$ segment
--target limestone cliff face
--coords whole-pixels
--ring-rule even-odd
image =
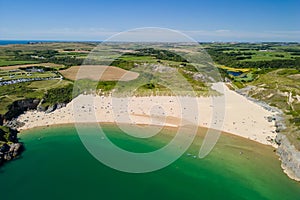
[[[285,173],[291,178],[295,180],[300,181],[300,152],[291,144],[286,136],[280,133],[278,133],[276,140],[279,145],[279,146],[277,150],[277,154],[278,154],[282,163],[281,164],[282,168],[283,168]]]

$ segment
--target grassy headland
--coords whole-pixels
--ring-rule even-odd
[[[206,44],[205,46],[215,62],[219,65],[219,69],[229,82],[230,81],[235,89],[239,89],[244,93],[249,96],[267,103],[282,110],[284,115],[284,121],[287,127],[283,132],[286,134],[292,144],[300,150],[300,76],[300,44],[296,43],[260,43],[256,44],[250,43],[237,43],[235,44]]]

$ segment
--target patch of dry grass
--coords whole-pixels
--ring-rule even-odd
[[[80,66],[74,66],[64,70],[60,70],[59,72],[66,78],[71,80],[88,79],[98,81],[98,80],[105,81],[120,81],[118,80],[125,81],[129,81],[138,78],[139,74],[135,72],[128,71],[120,68],[111,66],[95,65],[84,65]]]

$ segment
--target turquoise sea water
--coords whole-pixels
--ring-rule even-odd
[[[216,146],[209,156],[203,159],[194,158],[188,154],[197,155],[202,141],[203,129],[199,131],[199,135],[193,144],[183,156],[168,167],[154,172],[142,174],[133,174],[116,171],[102,164],[89,154],[81,142],[73,126],[62,126],[34,129],[20,134],[21,141],[25,143],[26,149],[21,158],[7,164],[0,169],[0,198],[12,200],[17,199],[94,199],[227,199],[262,199],[295,200],[300,199],[300,184],[288,178],[282,171],[277,157],[273,151],[273,148],[234,136],[222,135]],[[172,137],[173,130],[164,130],[163,133],[150,139],[134,139],[124,134],[115,125],[103,125],[104,129],[111,141],[123,148],[131,151],[140,152],[152,151],[165,145]],[[93,135],[94,127],[87,127],[87,134]]]

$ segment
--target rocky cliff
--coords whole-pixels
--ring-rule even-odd
[[[23,146],[21,142],[20,144],[17,137],[18,131],[15,129],[23,125],[21,123],[14,119],[17,117],[21,114],[28,110],[36,109],[40,101],[39,99],[25,99],[21,100],[18,100],[13,102],[9,107],[9,111],[3,115],[0,115],[0,165],[19,156],[23,149]]]
[[[4,162],[9,161],[19,156],[23,149],[23,145],[20,143],[13,143],[11,144],[5,143],[1,146],[0,147],[0,164],[1,166]]]
[[[9,111],[3,115],[3,121],[7,121],[19,116],[21,114],[28,110],[31,110],[36,109],[40,101],[39,99],[21,99],[23,100],[18,100],[13,102],[9,107]]]
[[[57,109],[64,107],[68,101],[64,99],[63,103],[58,102],[50,104],[50,106],[48,102],[48,106],[43,106],[43,100],[31,98],[27,99],[23,99],[15,101],[9,106],[8,111],[3,115],[0,114],[0,165],[19,156],[23,149],[23,144],[18,142],[17,133],[18,133],[17,128],[18,128],[24,125],[15,119],[20,115],[29,110],[35,110],[42,111],[48,113],[52,112]],[[72,99],[68,99],[69,101]]]
[[[300,181],[300,152],[291,144],[286,136],[280,133],[278,133],[276,139],[277,144],[279,145],[277,150],[277,154],[278,154],[282,163],[281,164],[282,168],[283,168],[285,173],[291,178],[295,180]]]
[[[5,162],[13,159],[19,156],[23,149],[23,145],[22,144],[18,142],[17,133],[19,133],[15,130],[7,127],[0,126],[0,165],[1,165]]]

